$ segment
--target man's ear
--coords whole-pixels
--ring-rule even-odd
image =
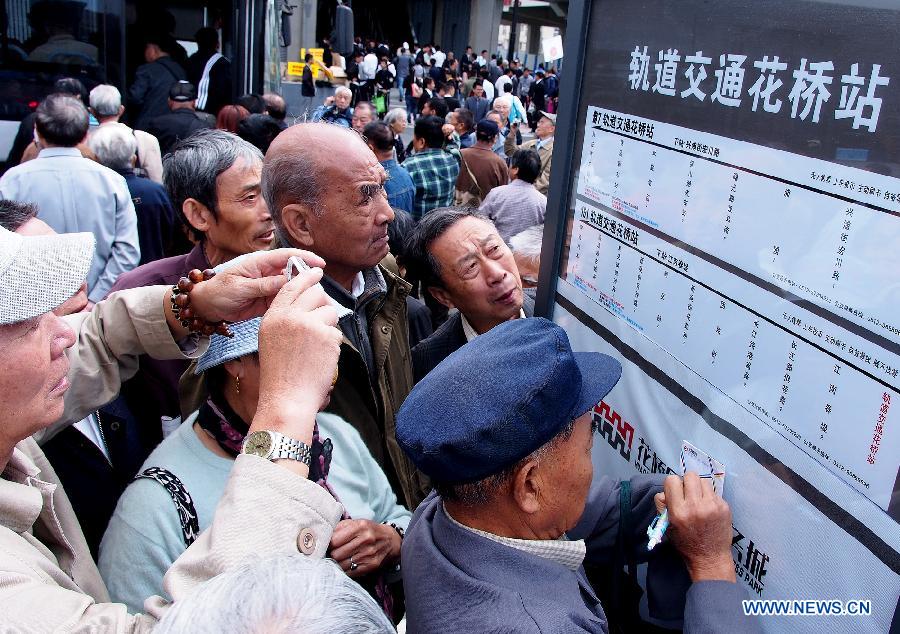
[[[182,205],[182,210],[186,219],[191,226],[198,231],[205,233],[215,224],[215,219],[211,211],[203,204],[193,198],[187,198]]]
[[[449,293],[444,289],[439,287],[429,286],[428,290],[434,298],[437,301],[449,309],[455,308],[455,305]]]
[[[305,205],[295,203],[286,205],[282,209],[282,222],[285,230],[293,246],[312,250],[315,245],[313,226],[315,214],[312,209]]]
[[[516,471],[510,483],[512,497],[519,508],[526,514],[535,514],[541,510],[541,487],[540,468],[538,460],[529,460]]]

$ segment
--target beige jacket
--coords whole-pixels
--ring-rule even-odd
[[[0,630],[20,632],[148,632],[168,606],[160,597],[147,598],[144,615],[129,615],[124,605],[109,603],[109,595],[94,563],[70,503],[56,475],[33,438],[18,443],[0,481]],[[172,565],[165,577],[163,586],[176,602],[198,584],[251,557],[301,553],[323,558],[343,508],[321,487],[259,457],[243,455],[237,459],[210,528]],[[98,304],[91,313],[66,317],[79,336],[69,353],[71,386],[67,394],[63,419],[41,435],[45,438],[111,399],[122,381],[136,372],[138,355],[146,353],[159,358],[193,358],[204,352],[207,342],[182,344],[186,352],[174,342],[166,326],[163,310],[165,287],[147,287],[123,291]]]
[[[549,143],[536,150],[540,156],[541,164],[541,172],[534,183],[535,188],[541,193],[546,196],[548,192],[551,169],[551,165],[554,142],[552,139]],[[504,145],[504,151],[508,157],[512,157],[517,150],[536,148],[539,139],[533,139],[525,142],[521,145],[516,145],[515,141],[516,135],[511,132],[506,138]]]

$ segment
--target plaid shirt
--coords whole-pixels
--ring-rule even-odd
[[[402,166],[409,172],[415,186],[415,197],[413,207],[413,217],[417,220],[433,209],[453,204],[455,186],[459,171],[459,164],[454,155],[441,149],[430,148],[406,158]]]

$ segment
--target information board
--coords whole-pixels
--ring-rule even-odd
[[[726,498],[734,509],[734,567],[750,598],[872,600],[871,616],[827,618],[829,631],[884,632],[900,625],[900,379],[900,52],[892,44],[900,30],[900,6],[886,2],[719,1],[601,0],[571,5],[566,58],[579,57],[579,73],[564,73],[538,307],[566,328],[575,348],[601,350],[624,360],[623,380],[595,411],[607,442],[594,445],[596,471],[623,477],[639,472],[672,473],[685,439],[727,466]],[[763,617],[766,631],[817,631],[824,621],[800,617]]]

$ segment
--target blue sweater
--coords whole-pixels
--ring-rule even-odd
[[[143,612],[143,600],[155,594],[168,598],[162,587],[163,576],[169,567],[186,549],[176,508],[166,490],[154,480],[140,479],[131,483],[121,497],[100,546],[99,568],[113,601],[125,603],[131,613]],[[385,475],[365,446],[358,432],[344,420],[332,414],[320,413],[316,418],[322,439],[331,438],[334,446],[328,481],[352,518],[394,523],[403,528],[409,524],[411,513],[398,504]],[[192,497],[201,531],[210,526],[217,505],[226,485],[233,461],[215,454],[203,445],[194,429],[195,414],[188,418],[153,451],[141,468],[162,467],[177,475]]]

